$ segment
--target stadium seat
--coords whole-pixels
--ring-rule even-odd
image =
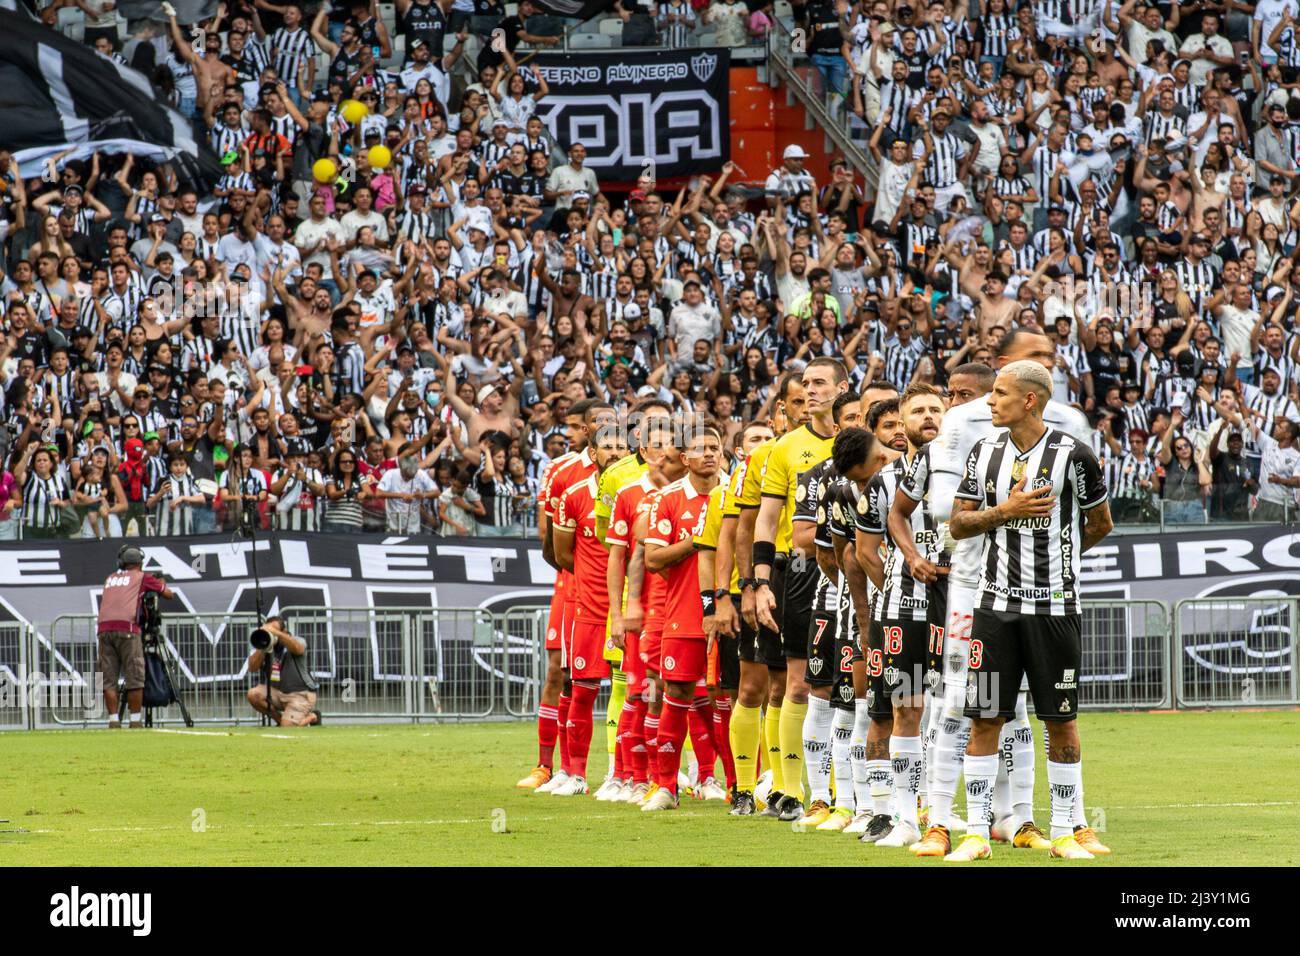
[[[379,19],[386,25],[391,37],[396,34],[397,18],[395,4],[382,3],[378,5]]]
[[[380,65],[383,69],[390,70],[396,70],[400,68],[405,58],[405,46],[406,40],[405,36],[394,34],[390,34],[392,48],[392,52],[391,56],[382,60]]]
[[[786,0],[775,0],[773,10],[775,17],[779,19],[793,18],[793,10],[791,4]]]
[[[569,49],[593,49],[610,48],[616,45],[613,37],[608,35],[584,33],[577,33],[570,36]]]
[[[599,33],[606,36],[621,37],[622,27],[622,21],[616,17],[599,20]]]
[[[700,47],[713,47],[718,45],[718,34],[715,32],[696,33],[693,38],[693,45]]]

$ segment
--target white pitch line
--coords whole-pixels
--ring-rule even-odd
[[[267,733],[226,732],[216,731],[203,731],[157,728],[152,728],[153,732],[160,733],[201,736],[234,737],[252,737],[294,740],[303,739],[295,735]]]

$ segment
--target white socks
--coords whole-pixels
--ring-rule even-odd
[[[809,803],[819,800],[830,803],[831,752],[830,745],[832,714],[829,701],[810,695],[802,730],[805,767],[809,782]]]
[[[936,739],[929,752],[932,775],[929,794],[930,804],[930,821],[932,825],[949,826],[959,777],[961,776],[966,743],[969,737],[970,721],[966,717],[941,714]]]
[[[914,828],[918,827],[918,807],[917,802],[923,770],[922,742],[920,737],[908,737],[890,736],[890,748],[898,817],[898,823],[908,823]]]
[[[966,754],[963,769],[966,781],[967,801],[967,832],[987,838],[992,818],[992,797],[998,769],[999,759],[998,755],[974,756]]]
[[[890,800],[892,793],[891,783],[892,779],[890,760],[874,759],[866,761],[867,783],[873,815],[890,814]]]
[[[855,716],[853,711],[839,708],[833,708],[831,751],[834,785],[834,803],[837,808],[842,807],[852,811],[856,806],[853,769],[850,755]]]
[[[856,699],[854,704],[853,725],[850,746],[850,753],[855,803],[857,810],[864,813],[870,805],[871,796],[868,784],[867,762],[865,757],[868,728],[870,723],[867,701],[863,699]]]
[[[1047,766],[1051,806],[1051,838],[1053,839],[1073,833],[1076,800],[1080,799],[1082,784],[1081,765],[1077,763],[1058,763],[1049,761]]]

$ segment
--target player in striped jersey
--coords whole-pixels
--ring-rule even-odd
[[[1024,692],[1017,701],[1016,718],[1004,724],[1001,751],[1005,757],[1006,783],[999,778],[993,805],[996,816],[992,833],[1022,848],[1041,848],[1045,841],[1036,827],[1026,826],[1032,819],[1034,753]],[[965,542],[952,548],[952,566],[948,587],[948,620],[944,636],[949,645],[945,669],[945,711],[950,715],[964,712],[967,655],[952,653],[968,643],[980,568],[978,543]],[[974,443],[994,430],[987,402],[973,400],[949,411],[931,450],[931,502],[937,521],[947,521],[965,460]],[[998,367],[1026,358],[1037,362],[1050,370],[1055,364],[1055,348],[1045,334],[1035,330],[1017,329],[1007,333],[998,345]],[[1044,409],[1044,422],[1086,442],[1092,430],[1087,418],[1076,409],[1051,400]]]
[[[1017,712],[1015,686],[1027,677],[1039,719],[1047,724],[1049,786],[1051,797],[1051,856],[1066,859],[1089,859],[1106,850],[1087,826],[1081,808],[1082,777],[1077,717],[1077,687],[1082,663],[1079,584],[1080,556],[1107,536],[1112,527],[1100,466],[1086,443],[1044,422],[1053,387],[1051,377],[1039,361],[1025,360],[1004,364],[987,402],[997,432],[979,440],[969,454],[953,507],[951,533],[957,539],[981,542],[980,597],[973,616],[965,713],[973,722],[964,767],[967,790],[968,834],[947,860],[967,862],[992,856],[988,840],[1001,725]]]
[[[880,591],[868,637],[867,670],[869,685],[867,696],[871,726],[867,742],[869,758],[881,761],[880,751],[887,735],[894,779],[897,821],[887,833],[880,823],[863,834],[863,840],[886,846],[909,846],[920,838],[917,802],[924,770],[920,723],[932,647],[928,619],[929,593],[925,583],[912,576],[904,563],[897,536],[887,533],[891,504],[919,449],[937,434],[944,412],[941,396],[932,386],[911,385],[897,404],[907,442],[907,453],[875,474],[857,504],[857,554],[871,580]],[[928,508],[921,508],[904,524],[905,538],[923,542],[936,533]],[[887,548],[883,563],[880,554],[882,540]]]

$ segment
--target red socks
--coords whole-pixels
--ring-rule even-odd
[[[690,737],[698,764],[697,781],[701,784],[713,775],[717,759],[717,751],[713,738],[713,709],[708,697],[696,697],[690,707],[689,716]]]
[[[538,712],[538,730],[539,752],[538,764],[549,769],[553,767],[554,759],[554,754],[558,730],[558,712],[556,707],[549,705],[540,705]]]
[[[691,709],[691,701],[678,699],[665,694],[663,711],[660,717],[657,761],[659,786],[677,794],[677,779],[682,749],[687,733],[688,715]]]
[[[722,696],[714,700],[713,717],[713,739],[722,762],[728,790],[734,789],[736,785],[735,764],[730,746],[729,731],[732,710],[730,697]]]
[[[570,760],[568,738],[568,718],[572,697],[562,692],[557,706],[557,719],[561,769],[566,773],[570,773]]]
[[[625,737],[633,783],[648,782],[648,755],[646,743],[646,702],[639,698],[634,701],[635,708],[633,720]]]
[[[620,713],[616,735],[614,777],[620,780],[628,780],[632,771],[631,748],[631,731],[636,715],[636,703],[632,697],[628,697],[625,702]]]
[[[568,712],[568,744],[570,768],[569,774],[586,778],[587,763],[593,730],[593,716],[594,706],[599,690],[599,685],[575,680],[573,684],[573,697]]]

